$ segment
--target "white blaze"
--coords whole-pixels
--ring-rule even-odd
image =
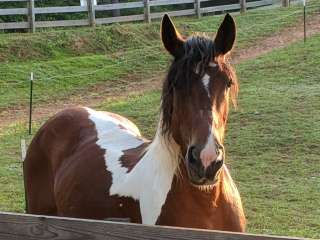
[[[207,142],[205,146],[202,150],[200,154],[200,158],[204,167],[207,168],[211,163],[217,159],[216,146],[214,136],[210,130],[208,137]]]
[[[213,161],[217,161],[222,160],[223,154],[222,156],[222,152],[218,149],[217,150],[216,138],[214,134],[215,132],[215,123],[216,125],[218,121],[216,113],[213,112],[213,119],[212,126],[209,126],[209,132],[206,144],[205,146],[200,153],[200,158],[205,168],[209,166]]]

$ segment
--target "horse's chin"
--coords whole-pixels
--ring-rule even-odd
[[[208,193],[212,191],[213,191],[214,187],[217,185],[219,178],[216,178],[216,179],[205,184],[195,184],[191,182],[192,186],[193,186],[199,190],[203,192],[207,192]]]

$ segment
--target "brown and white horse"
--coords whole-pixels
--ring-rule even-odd
[[[232,49],[236,35],[236,27],[232,17],[227,14],[214,40],[201,36],[181,37],[166,14],[162,21],[161,33],[164,46],[174,58],[163,85],[160,118],[156,134],[152,142],[145,140],[135,125],[126,118],[112,113],[95,111],[87,108],[75,108],[65,110],[57,114],[44,124],[34,138],[28,150],[24,167],[28,213],[97,219],[120,218],[128,218],[133,222],[138,223],[237,231],[245,231],[245,219],[239,193],[224,163],[225,154],[223,144],[224,135],[228,114],[229,99],[235,100],[239,88],[233,68],[226,62],[226,56]]]

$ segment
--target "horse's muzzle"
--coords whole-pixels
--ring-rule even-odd
[[[195,185],[214,185],[217,181],[219,173],[223,165],[224,160],[223,159],[223,153],[219,154],[218,155],[217,159],[211,162],[209,166],[205,168],[202,163],[200,159],[200,150],[196,147],[190,147],[188,150],[186,157],[186,167],[190,181]]]

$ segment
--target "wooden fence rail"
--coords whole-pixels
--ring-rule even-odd
[[[169,16],[180,16],[195,15],[200,18],[202,14],[233,10],[238,10],[242,12],[245,12],[247,8],[259,7],[273,4],[277,0],[259,0],[251,2],[247,2],[246,0],[239,0],[239,4],[233,4],[210,7],[201,7],[203,2],[209,2],[212,0],[144,0],[133,2],[96,5],[94,4],[94,0],[87,0],[87,6],[71,6],[49,7],[35,7],[35,0],[0,0],[0,3],[9,2],[24,2],[28,3],[26,8],[18,8],[0,9],[0,16],[19,15],[24,15],[28,16],[28,21],[16,22],[0,22],[0,29],[28,29],[33,33],[37,28],[54,27],[77,26],[93,26],[101,24],[106,24],[116,22],[139,21],[145,21],[150,23],[152,19],[163,17],[163,12],[152,12],[152,8],[158,6],[164,6],[184,4],[188,3],[195,7],[194,8],[168,12]],[[36,15],[42,14],[63,13],[80,13],[82,12],[86,12],[88,18],[76,20],[43,21],[36,21]],[[96,12],[117,10],[126,9],[143,9],[143,14],[132,15],[102,18],[96,18]]]
[[[212,240],[300,240],[303,238],[297,238],[270,236],[263,235],[245,234],[228,232],[201,230],[181,228],[154,226],[148,226],[137,224],[132,224],[117,222],[111,222],[92,220],[77,219],[43,216],[8,213],[0,213],[0,240],[15,240],[66,239],[93,239],[98,240],[103,239],[114,240],[147,239],[159,240],[162,239],[170,239],[174,240],[178,239],[191,240],[197,239]]]

